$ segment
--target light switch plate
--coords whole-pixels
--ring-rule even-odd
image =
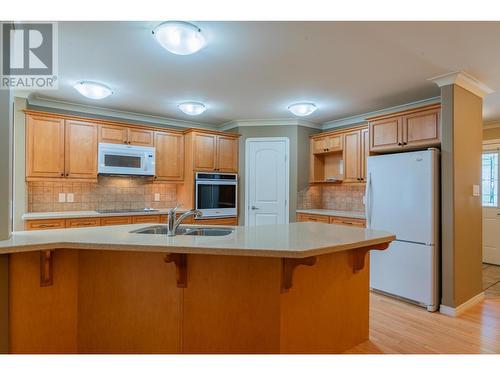
[[[478,197],[480,196],[480,186],[478,185],[473,185],[473,196]]]
[[[66,194],[64,193],[59,193],[58,196],[58,201],[59,203],[63,203],[66,202]]]
[[[159,193],[155,193],[154,196],[154,201],[158,201],[156,202],[160,201],[160,195]]]
[[[74,194],[72,193],[67,193],[67,202],[74,202]]]

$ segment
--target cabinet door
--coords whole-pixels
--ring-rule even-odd
[[[27,125],[26,138],[27,142],[26,149],[26,178],[35,177],[40,177],[59,178],[64,176],[64,119],[49,118],[33,115],[27,117]]]
[[[312,150],[313,154],[321,154],[326,152],[327,150],[327,137],[322,137],[320,138],[316,138],[312,139]]]
[[[343,135],[332,135],[327,138],[327,151],[329,152],[338,151],[342,151],[343,147]]]
[[[79,121],[66,120],[65,125],[65,177],[83,179],[97,179],[97,143],[98,133],[96,124]]]
[[[216,135],[199,133],[194,133],[193,136],[194,169],[204,171],[211,171],[215,170],[216,166]]]
[[[316,222],[329,223],[329,216],[311,214],[307,214],[299,213],[297,216],[297,221],[302,222]]]
[[[141,146],[145,146],[152,147],[154,144],[154,131],[132,128],[128,128],[128,144],[132,145]]]
[[[100,226],[100,219],[98,218],[69,218],[71,219],[66,219],[66,228],[89,227],[93,227]]]
[[[330,224],[335,224],[348,226],[365,227],[366,225],[365,220],[363,219],[352,218],[338,217],[330,217]]]
[[[369,155],[369,133],[368,129],[362,129],[361,132],[361,172],[360,176],[362,181],[366,181],[367,175],[366,176],[367,168],[367,159]]]
[[[133,224],[146,223],[160,223],[160,215],[142,215],[140,216],[132,216],[132,222]]]
[[[162,132],[155,132],[156,164],[156,179],[164,181],[174,181],[183,180],[184,174],[184,139],[182,134]]]
[[[127,143],[128,136],[127,133],[127,128],[121,126],[109,125],[99,125],[99,142],[104,143],[119,143],[123,144]]]
[[[404,116],[402,121],[403,135],[403,147],[419,147],[436,145],[440,143],[440,109],[438,108],[411,114]]]
[[[41,230],[56,229],[60,229],[65,228],[65,220],[63,219],[39,219],[35,220],[30,220],[25,223],[25,230]]]
[[[344,182],[359,182],[361,177],[360,168],[361,170],[361,130],[350,132],[344,135],[345,144],[343,156],[344,164]]]
[[[370,135],[370,151],[378,152],[381,151],[400,150],[402,146],[402,117],[393,117],[374,121],[369,123]]]
[[[216,170],[223,172],[237,172],[238,168],[238,139],[233,137],[221,136],[217,136],[217,159]]]
[[[102,227],[103,226],[120,225],[131,224],[133,219],[129,216],[116,216],[114,217],[103,217],[100,222]]]

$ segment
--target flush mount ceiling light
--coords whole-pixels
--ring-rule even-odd
[[[317,108],[315,104],[307,102],[302,102],[304,103],[296,103],[289,106],[288,109],[291,112],[295,115],[300,117],[307,116],[314,112]]]
[[[184,113],[188,115],[194,116],[199,115],[206,111],[207,107],[202,103],[198,102],[183,102],[185,103],[180,103],[177,107]]]
[[[200,28],[190,23],[178,21],[167,21],[157,26],[152,32],[158,42],[166,49],[174,54],[183,55],[193,54],[201,49],[207,44]]]
[[[105,98],[114,93],[111,89],[105,85],[96,82],[86,81],[81,81],[74,85],[74,88],[82,95],[88,98],[97,100]]]

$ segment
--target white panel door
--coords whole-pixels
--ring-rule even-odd
[[[496,208],[483,207],[483,262],[493,264],[500,265],[500,209],[495,207]]]
[[[246,224],[251,226],[260,225],[267,225],[288,223],[289,218],[287,200],[288,202],[288,139],[264,138],[258,138],[256,139],[247,139],[246,146]]]
[[[437,191],[437,151],[421,151],[368,157],[367,165],[368,169],[367,194],[367,222],[371,229],[384,230],[395,234],[398,240],[402,240],[431,245],[435,243],[435,230],[437,226],[436,208],[438,196]]]

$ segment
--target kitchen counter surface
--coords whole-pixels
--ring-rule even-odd
[[[387,232],[330,224],[303,222],[290,224],[249,227],[233,227],[235,232],[226,236],[199,236],[179,235],[171,238],[164,235],[130,233],[132,231],[150,226],[152,224],[139,224],[85,228],[43,230],[39,231],[24,231],[14,232],[9,240],[0,241],[0,254],[55,249],[85,249],[199,254],[301,258],[373,246],[390,242],[396,237]],[[196,228],[200,225],[190,225]]]
[[[160,209],[153,211],[128,212],[110,213],[100,213],[96,211],[72,211],[50,212],[35,212],[25,213],[22,217],[23,221],[31,220],[71,218],[103,217],[124,216],[132,216],[155,215],[165,215],[168,213],[168,209]],[[179,209],[176,211],[181,214],[187,210]]]
[[[332,216],[352,218],[363,219],[365,218],[365,212],[349,211],[332,210],[322,209],[300,209],[295,211],[298,213],[311,214],[319,215]]]

